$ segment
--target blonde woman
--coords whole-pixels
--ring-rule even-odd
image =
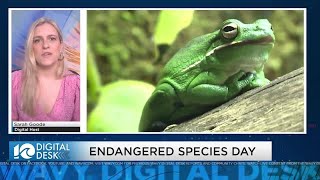
[[[25,59],[23,69],[12,73],[12,121],[80,121],[80,80],[79,75],[67,70],[65,66],[64,49],[64,45],[61,31],[55,22],[49,19],[44,18],[40,18],[31,25],[27,39],[25,50]]]

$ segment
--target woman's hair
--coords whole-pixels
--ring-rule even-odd
[[[36,90],[38,82],[37,73],[37,66],[35,56],[33,50],[33,41],[35,28],[46,23],[52,25],[56,30],[57,31],[60,42],[61,43],[63,43],[63,40],[62,33],[57,24],[52,20],[45,18],[40,18],[31,25],[33,26],[30,27],[27,39],[25,46],[25,58],[24,65],[22,71],[22,91],[21,95],[22,109],[24,112],[31,116],[34,116],[35,114],[36,93],[35,88]],[[58,63],[58,67],[56,73],[57,77],[62,78],[66,70],[65,67],[63,59],[63,55],[62,53],[62,58],[59,59]]]

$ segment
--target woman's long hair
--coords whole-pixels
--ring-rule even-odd
[[[40,18],[31,25],[33,26],[30,27],[25,47],[25,58],[24,65],[22,71],[22,89],[21,87],[22,92],[21,93],[22,111],[31,116],[35,116],[36,97],[36,93],[35,89],[37,89],[38,82],[37,73],[37,66],[35,56],[33,50],[33,41],[35,28],[40,25],[47,23],[51,25],[55,28],[58,33],[60,43],[63,43],[63,39],[61,30],[55,22],[49,19],[45,18]],[[59,78],[63,77],[64,74],[66,70],[65,67],[63,57],[64,59],[64,54],[62,53],[60,58],[59,58],[57,71],[56,72],[57,77]]]

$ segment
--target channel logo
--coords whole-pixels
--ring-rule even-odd
[[[14,142],[10,142],[9,144],[10,154],[9,152],[10,160],[17,161],[25,160],[32,161],[63,161],[70,160],[72,143],[68,142],[43,141],[37,142],[16,141]],[[79,149],[77,148],[73,148],[74,150]],[[77,154],[75,152],[71,154]]]
[[[14,159],[19,159],[20,157],[20,156],[24,159],[31,159],[35,154],[35,148],[32,144],[28,143],[26,143],[21,145],[19,144],[18,143],[15,147],[14,145]]]

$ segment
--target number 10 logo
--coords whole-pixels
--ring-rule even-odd
[[[33,145],[29,143],[26,143],[20,146],[19,145],[19,144],[14,147],[14,159],[19,159],[20,155],[23,159],[28,159],[32,158],[32,157],[35,153],[35,149]]]

